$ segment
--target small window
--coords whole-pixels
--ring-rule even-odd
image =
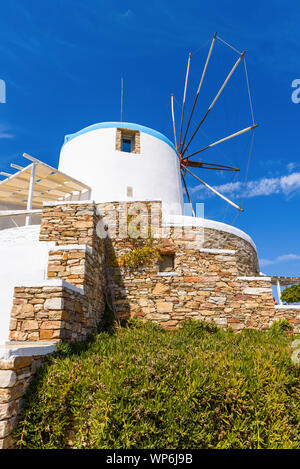
[[[127,197],[133,197],[133,188],[131,186],[127,186]]]
[[[116,150],[127,153],[136,154],[140,154],[140,132],[132,129],[118,128],[116,132]]]
[[[123,137],[122,138],[122,142],[121,151],[131,153],[133,150],[133,141],[131,137],[127,137],[125,136]]]
[[[159,272],[174,272],[175,262],[175,255],[173,254],[169,254],[167,255],[161,255],[161,259],[159,261]]]

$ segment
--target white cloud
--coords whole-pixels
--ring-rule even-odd
[[[7,131],[8,130],[5,126],[0,124],[0,139],[7,139],[14,138],[15,136],[15,135]]]
[[[117,12],[117,16],[120,18],[128,18],[132,16],[133,15],[132,10],[128,9],[126,11],[122,13],[123,12]]]
[[[300,261],[300,255],[294,254],[284,254],[286,255],[281,255],[276,258],[272,260],[268,259],[260,259],[260,265],[263,267],[270,265],[279,263],[287,261]]]
[[[274,178],[264,178],[248,182],[245,188],[245,192],[244,196],[247,198],[277,194],[291,195],[300,192],[300,172],[295,172],[288,175]],[[229,183],[213,187],[222,194],[232,196],[241,195],[244,188],[243,182],[236,182],[234,183]],[[201,185],[193,187],[190,192],[193,194],[203,190],[205,186]]]
[[[296,169],[297,165],[295,164],[297,163],[291,162],[287,164],[287,169],[290,173],[291,172],[295,169]]]
[[[4,132],[0,132],[0,139],[10,139],[15,137],[16,136],[10,133]]]

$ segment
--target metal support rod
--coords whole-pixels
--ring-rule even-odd
[[[30,181],[28,195],[27,206],[27,210],[32,210],[32,204],[34,191],[35,177],[36,167],[36,163],[33,163],[32,165]],[[26,219],[25,225],[27,226],[30,225],[31,221],[31,216],[27,216]]]
[[[281,298],[281,291],[279,279],[277,279],[277,289],[278,301],[281,306],[283,304]]]
[[[243,58],[246,52],[245,50],[240,56],[236,62],[227,76],[224,82],[208,109],[198,126],[190,139],[183,152],[182,157],[187,150],[187,149],[190,144],[209,113],[215,104],[221,94],[238,65]]]

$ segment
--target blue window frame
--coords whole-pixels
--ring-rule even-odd
[[[122,142],[121,151],[126,152],[127,152],[131,153],[133,149],[133,141],[131,137],[124,137],[126,136],[122,137]]]

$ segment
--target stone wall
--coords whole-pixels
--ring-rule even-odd
[[[37,371],[43,364],[46,354],[53,352],[56,347],[47,345],[35,347],[29,347],[23,346],[19,347],[15,346],[0,348],[0,449],[9,449],[14,447],[14,442],[12,433],[17,421],[17,416],[22,405],[24,395],[30,383]]]
[[[94,334],[97,322],[98,324],[105,308],[106,286],[105,259],[104,244],[101,239],[97,239],[92,250],[86,246],[79,246],[74,245],[60,246],[49,252],[48,273],[48,279],[61,279],[84,290],[84,297],[88,304],[88,316],[90,325],[88,327]]]
[[[88,334],[95,332],[97,326],[93,322],[89,314],[89,305],[87,300],[83,294],[79,289],[72,289],[71,285],[63,284],[60,286],[45,286],[23,287],[15,288],[14,297],[14,303],[11,314],[10,333],[10,341],[33,341],[54,340],[52,341],[65,340],[80,341],[85,339]]]
[[[235,254],[237,262],[237,267],[239,275],[252,275],[254,276],[259,275],[260,270],[259,269],[258,257],[256,251],[251,244],[236,235],[222,231],[218,231],[204,227],[204,239],[203,248],[222,249],[235,250]]]
[[[21,341],[59,340],[64,339],[77,341],[84,340],[87,335],[95,333],[104,311],[105,307],[106,284],[104,258],[104,242],[96,233],[97,225],[102,220],[96,206],[92,203],[83,203],[59,204],[55,206],[44,206],[40,234],[40,241],[54,242],[58,245],[49,252],[48,273],[48,279],[54,281],[58,280],[58,284],[21,286],[15,289],[10,329],[10,340]]]
[[[178,326],[181,321],[188,318],[211,320],[221,325],[229,326],[238,331],[244,328],[268,329],[275,319],[285,318],[293,325],[295,333],[299,332],[299,309],[279,310],[274,308],[273,298],[270,278],[258,277],[259,269],[257,254],[253,246],[243,238],[228,232],[208,228],[171,226],[164,226],[162,221],[161,204],[158,200],[141,203],[140,224],[149,227],[143,231],[151,235],[153,246],[158,247],[162,254],[170,253],[174,255],[174,271],[167,273],[159,272],[159,264],[157,259],[145,266],[131,269],[123,266],[122,257],[127,253],[145,244],[146,240],[142,238],[133,239],[129,237],[130,227],[131,214],[136,215],[136,209],[139,205],[135,202],[97,204],[107,226],[109,236],[106,240],[106,246],[108,262],[108,288],[112,293],[116,311],[121,318],[136,316],[146,320],[151,320],[161,323],[164,327],[171,328]]]
[[[286,319],[293,326],[293,330],[295,334],[300,334],[300,305],[275,305],[275,312],[274,316],[271,320],[271,322],[276,321],[274,320]]]
[[[40,241],[55,241],[57,245],[86,245],[92,249],[97,241],[96,226],[100,217],[96,206],[92,203],[84,202],[68,203],[58,203],[57,205],[45,204],[43,208],[40,232]]]
[[[103,217],[104,224],[108,224],[108,232],[111,243],[115,251],[117,257],[129,251],[132,247],[133,243],[132,239],[128,238],[128,228],[133,225],[131,231],[135,229],[136,221],[131,222],[131,217],[136,216],[139,206],[142,213],[138,216],[142,224],[147,227],[145,231],[151,236],[156,244],[165,243],[167,239],[169,244],[173,244],[175,250],[180,253],[188,252],[192,249],[200,249],[204,248],[208,249],[235,250],[238,274],[248,276],[255,276],[259,275],[259,269],[257,253],[253,246],[246,240],[229,232],[222,231],[215,229],[205,227],[189,226],[171,226],[163,224],[161,201],[147,201],[143,202],[113,202],[96,204]]]
[[[20,285],[15,288],[10,327],[10,341],[41,344],[47,342],[55,343],[61,340],[80,341],[95,333],[103,315],[107,296],[112,302],[114,312],[121,318],[136,317],[157,322],[167,328],[177,327],[182,321],[188,318],[212,321],[220,325],[229,326],[238,332],[244,328],[268,329],[275,320],[285,318],[292,324],[295,332],[300,334],[300,310],[296,307],[274,307],[270,278],[258,276],[259,269],[256,251],[249,241],[232,233],[205,227],[166,225],[163,221],[160,201],[141,202],[114,202],[96,205],[90,202],[46,204],[43,209],[40,236],[40,242],[53,242],[57,245],[50,250],[47,274],[48,279],[38,285]],[[23,395],[39,361],[35,356],[28,354],[26,360],[13,358],[0,360],[0,447],[12,447],[11,434]],[[161,254],[174,256],[174,267],[172,272],[160,272],[159,260],[156,255],[141,267],[127,268],[123,256],[148,244]]]
[[[97,234],[97,227],[101,226],[101,217],[95,204],[78,202],[69,204],[64,203],[53,206],[46,205],[43,210],[40,234],[40,242],[55,242],[56,246],[50,251],[47,273],[48,279],[35,285],[21,285],[15,287],[10,326],[10,340],[14,343],[34,344],[39,347],[46,342],[56,344],[59,340],[81,341],[86,339],[88,335],[96,333],[105,308],[106,286],[104,241]],[[0,360],[0,448],[12,448],[14,444],[11,434],[16,423],[16,418],[22,402],[22,397],[35,373],[39,362],[37,358],[29,353],[26,358],[12,357]]]
[[[252,277],[238,277],[234,258],[233,251],[223,252],[222,253],[202,252],[191,255],[190,271],[186,271],[186,265],[189,261],[185,259],[185,269],[175,268],[175,272],[169,273],[158,273],[156,265],[133,272],[131,269],[112,267],[114,281],[111,286],[114,290],[116,308],[120,317],[126,318],[135,316],[143,320],[151,320],[158,323],[167,328],[177,327],[182,321],[189,318],[193,319],[214,321],[217,325],[228,326],[237,331],[247,328],[265,330],[269,328],[276,319],[287,319],[293,327],[295,333],[300,333],[300,309],[275,308],[274,305],[270,278]],[[200,266],[196,272],[195,266]]]

